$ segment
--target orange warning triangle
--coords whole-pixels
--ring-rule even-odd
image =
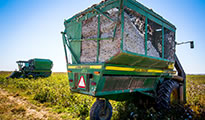
[[[85,88],[86,84],[85,83],[84,76],[81,76],[78,84],[79,88]]]

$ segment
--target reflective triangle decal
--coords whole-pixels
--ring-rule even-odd
[[[78,84],[79,88],[85,88],[86,84],[85,83],[84,76],[81,76]]]

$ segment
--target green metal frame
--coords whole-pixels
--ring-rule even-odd
[[[109,17],[100,10],[98,8],[94,7],[95,10],[100,14],[101,14],[113,22],[116,22],[114,20]]]
[[[115,99],[114,95],[119,94],[130,94],[130,92],[137,92],[154,97],[153,95],[149,94],[150,91],[155,92],[157,84],[164,78],[170,78],[174,74],[172,69],[164,68],[156,68],[152,66],[160,63],[168,65],[174,63],[174,61],[171,61],[164,58],[164,28],[168,29],[175,32],[176,29],[174,25],[173,25],[157,14],[151,10],[147,8],[141,4],[133,0],[108,0],[92,7],[76,15],[69,19],[64,22],[66,30],[62,34],[64,48],[66,59],[68,73],[69,79],[74,79],[74,73],[78,73],[83,75],[86,74],[94,74],[94,78],[90,80],[96,82],[96,86],[90,86],[90,91],[85,91],[84,89],[80,89],[72,88],[75,84],[71,82],[69,83],[72,91],[80,93],[94,96],[99,97],[111,98]],[[124,26],[124,8],[129,8],[139,13],[145,17],[145,54],[138,54],[123,50]],[[127,65],[123,64],[123,65],[112,63],[113,58],[114,59],[118,60],[116,55],[112,57],[107,61],[99,64],[99,54],[100,40],[114,40],[116,32],[117,27],[121,27],[121,38],[120,51],[120,55],[127,55],[130,59],[135,60],[133,56],[137,56],[142,57],[136,62],[142,61],[146,61],[153,60],[154,62],[149,64],[151,65],[147,67],[142,67]],[[138,76],[143,76],[147,77],[154,76],[156,80],[152,88],[144,88],[121,90],[106,91],[102,91],[105,83],[105,79],[102,75],[108,75],[113,76],[111,75]],[[153,57],[147,55],[147,51],[148,27],[147,29],[148,20],[151,20],[162,26],[162,58]],[[71,47],[76,45],[78,49],[80,49],[81,41],[86,40],[93,40],[97,41],[97,63],[91,63],[81,64],[79,57],[81,53],[78,51],[77,53],[72,49],[77,49]],[[74,30],[79,30],[80,33],[82,32],[82,21],[95,16],[97,16],[98,20],[97,33],[97,38],[91,39],[82,39],[80,34],[75,36],[70,33],[69,29],[72,30],[72,27],[79,27]],[[100,27],[100,16],[104,16],[116,24],[113,31],[113,38],[101,38]],[[119,16],[121,13],[121,17],[119,21],[115,21],[105,14],[105,12],[113,8],[119,8]],[[69,64],[68,58],[67,53],[68,55],[67,49],[72,56],[73,63]],[[123,68],[123,70],[119,70],[113,69],[114,70],[106,69],[109,66],[119,68]],[[101,68],[99,69],[89,67],[91,66],[95,66],[100,64]],[[156,69],[157,72],[146,72],[150,69]],[[93,73],[96,71],[101,73],[98,76]],[[128,59],[124,58],[123,61]],[[141,68],[144,71],[140,71]],[[160,73],[159,71],[164,71]]]
[[[118,7],[119,9],[120,7],[119,13],[121,13],[121,51],[125,53],[133,54],[135,55],[144,56],[156,59],[167,61],[174,63],[174,61],[170,61],[164,58],[164,28],[166,28],[170,30],[175,32],[176,29],[175,26],[170,23],[157,14],[151,10],[147,8],[141,4],[135,1],[131,0],[110,0],[90,8],[84,11],[65,21],[65,23],[64,23],[66,28],[76,22],[81,23],[82,21],[92,17],[98,15],[98,27],[97,38],[91,39],[71,38],[66,38],[69,40],[64,40],[64,42],[68,48],[71,53],[72,54],[74,63],[79,64],[80,64],[79,58],[76,56],[80,56],[74,54],[71,48],[68,44],[70,44],[70,42],[80,42],[84,40],[97,40],[97,62],[99,62],[99,40],[108,40],[113,39],[114,41],[117,25],[118,25],[118,21],[115,21],[105,14],[103,13],[106,11],[112,8]],[[140,54],[134,53],[127,51],[123,50],[123,42],[124,34],[123,36],[124,30],[124,8],[126,8],[126,7],[131,9],[139,13],[144,16],[145,16],[145,54]],[[153,21],[162,26],[162,57],[160,58],[149,56],[147,56],[147,38],[148,40],[147,33],[147,29],[148,19],[149,19]],[[102,15],[104,16],[113,22],[117,23],[116,24],[115,27],[113,31],[113,37],[111,38],[100,38],[100,15]],[[86,14],[82,17],[80,17],[81,14]],[[69,24],[68,26],[67,24],[69,23]],[[66,29],[65,32],[66,34]]]
[[[74,59],[72,59],[76,62],[74,63],[79,63],[79,61],[76,56],[73,52],[73,50],[71,48],[68,40],[66,40],[65,33],[62,33],[63,40],[64,48],[66,56],[66,61],[68,65],[68,62],[67,53],[66,46],[68,48],[71,54]]]
[[[107,1],[102,3],[98,5],[97,5],[94,7],[89,8],[82,12],[75,15],[71,18],[65,21],[65,23],[67,23],[78,20],[78,21],[82,21],[85,20],[85,17],[83,17],[79,19],[77,18],[81,15],[84,14],[88,14],[87,17],[88,18],[92,17],[96,15],[96,13],[90,13],[95,11],[92,9],[98,9],[102,7],[103,7],[101,11],[104,12],[110,9],[111,8],[115,7],[119,7],[120,2],[123,2],[123,6],[125,6],[131,8],[136,8],[136,11],[145,16],[154,21],[157,21],[158,24],[162,25],[162,23],[165,23],[165,26],[169,29],[175,32],[176,28],[173,24],[172,24],[156,13],[150,9],[146,7],[138,2],[134,0],[109,0]]]
[[[98,15],[98,31],[97,36],[98,40],[97,41],[97,56],[96,56],[97,58],[97,62],[99,62],[99,49],[100,51],[99,47],[100,43],[99,42],[101,36],[100,31],[100,15]]]
[[[69,77],[69,79],[74,79],[74,73],[91,74],[93,74],[95,78],[91,79],[91,82],[96,82],[96,84],[97,86],[88,85],[90,86],[90,90],[88,91],[81,89],[77,89],[74,87],[76,83],[70,82],[71,90],[78,93],[89,95],[97,97],[103,97],[109,99],[116,100],[120,100],[118,101],[124,100],[123,97],[118,98],[120,97],[118,96],[124,96],[134,92],[138,92],[151,97],[155,97],[155,94],[150,94],[150,92],[156,93],[155,92],[156,88],[159,82],[163,80],[162,79],[166,78],[170,78],[170,74],[169,71],[164,71],[164,73],[157,73],[149,72],[151,73],[145,72],[138,72],[132,71],[134,72],[129,71],[111,70],[106,70],[106,67],[108,66],[123,67],[129,67],[131,66],[118,65],[110,64],[98,64],[98,66],[100,65],[103,67],[98,69],[96,68],[93,69],[89,68],[90,64],[80,64],[76,65],[69,65],[69,67],[76,66],[78,67],[74,68],[68,68],[68,71],[73,71],[68,73]],[[152,77],[152,79],[155,79],[154,85],[152,82],[154,81],[150,80],[147,84],[153,84],[153,87],[143,88],[127,89],[121,90],[103,91],[103,88],[105,84],[105,80],[103,76],[104,75],[118,75],[123,76],[121,75],[130,76],[148,77]],[[100,72],[100,74],[99,75],[95,75],[94,73],[96,71]],[[135,68],[135,69],[139,69],[137,68]],[[131,67],[132,68],[133,68],[135,67]]]
[[[162,59],[164,59],[164,26],[162,26]]]
[[[147,32],[148,34],[147,29],[148,19],[149,18],[145,17],[145,56],[147,56],[147,43],[148,35]]]
[[[153,58],[167,61],[168,60],[164,58],[164,28],[166,28],[174,32],[175,32],[176,29],[175,26],[170,23],[157,14],[152,11],[136,1],[130,0],[126,0],[125,4],[127,8],[129,8],[137,12],[145,17],[145,55],[141,54],[141,56],[145,56]],[[162,26],[162,57],[160,58],[149,56],[147,56],[147,40],[148,38],[147,33],[147,29],[148,19],[152,20],[153,21]],[[131,53],[132,54],[137,54],[135,53],[130,52],[128,51],[124,51],[123,49],[123,52]],[[122,20],[124,24],[124,17],[122,17]],[[173,62],[175,61],[171,61],[169,62]],[[124,27],[121,28],[124,29]],[[124,31],[123,29],[122,32]],[[122,39],[123,41],[123,38]]]
[[[123,51],[123,46],[124,32],[124,2],[125,1],[121,0],[121,6],[120,4],[121,11],[120,9],[121,13],[121,51]]]

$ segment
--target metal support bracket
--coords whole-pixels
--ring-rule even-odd
[[[63,36],[64,45],[66,45],[69,50],[71,54],[74,59],[74,60],[78,65],[79,61],[77,59],[70,46],[69,40],[67,39],[64,33],[62,34]]]
[[[175,67],[178,73],[178,77],[179,76],[183,78],[184,86],[183,84],[184,88],[183,91],[184,89],[184,101],[186,104],[186,75],[180,62],[178,59],[178,58],[175,53]]]
[[[100,10],[95,7],[94,8],[97,12],[101,14],[113,22],[115,22],[115,21],[105,14]]]

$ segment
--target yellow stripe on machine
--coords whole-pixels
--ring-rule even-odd
[[[174,69],[174,63],[168,65],[168,69]]]
[[[120,67],[108,66],[107,65],[105,69],[107,70],[111,70],[124,71],[134,71],[136,69],[134,68]]]
[[[77,66],[68,66],[68,69],[73,69],[77,68]]]
[[[166,71],[160,70],[148,69],[147,72],[151,72],[160,73],[162,73]]]
[[[148,69],[144,69],[136,68],[122,67],[108,66],[105,67],[106,70],[110,70],[123,71],[130,71],[143,72],[149,72],[162,73],[167,72],[162,70]]]
[[[91,68],[89,69],[101,69],[103,67],[100,65],[94,65],[89,67]]]
[[[152,69],[146,69],[136,68],[122,67],[111,66],[107,66],[106,65],[105,70],[109,70],[122,71],[129,71],[142,72],[157,73],[166,73],[167,71]],[[80,69],[84,68],[93,69],[101,69],[102,67],[102,65],[82,65],[80,66],[68,66],[68,69]]]

